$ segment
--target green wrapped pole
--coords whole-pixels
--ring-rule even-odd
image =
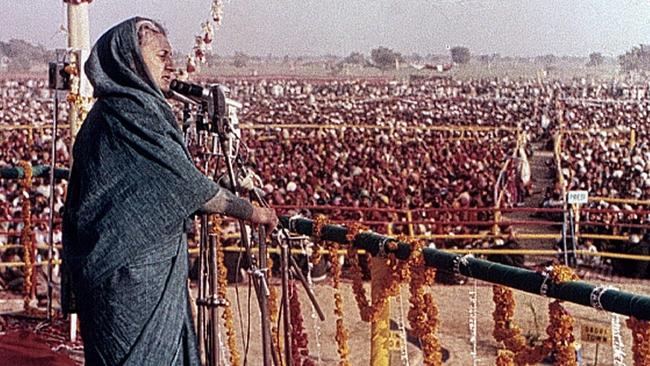
[[[570,281],[559,284],[555,284],[549,277],[541,273],[466,256],[446,252],[431,248],[425,248],[422,253],[426,265],[442,270],[464,275],[491,283],[506,286],[522,291],[608,311],[615,313],[634,317],[641,320],[650,320],[650,297],[621,291],[615,289],[597,286],[581,281]],[[352,245],[357,248],[366,250],[373,256],[383,256],[392,253],[399,259],[405,260],[410,256],[411,248],[409,244],[398,241],[389,237],[369,232],[365,232],[357,235]],[[283,226],[294,232],[304,235],[312,235],[313,221],[300,217],[280,217]],[[320,236],[321,240],[334,241],[343,244],[350,244],[346,238],[347,228],[336,225],[326,225],[321,231]],[[395,243],[388,247],[387,243]]]
[[[24,171],[22,167],[17,167],[5,166],[0,168],[0,178],[7,179],[22,179],[24,176]],[[49,177],[50,166],[46,165],[34,165],[32,168],[32,176],[36,178],[37,177]],[[69,169],[55,168],[55,179],[62,180],[64,179],[67,180],[69,176]]]

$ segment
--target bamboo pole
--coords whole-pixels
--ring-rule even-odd
[[[68,27],[68,47],[72,50],[79,51],[76,67],[79,72],[79,96],[83,99],[92,97],[92,88],[85,74],[83,66],[89,55],[90,51],[90,33],[89,10],[89,4],[93,0],[64,0],[67,5]],[[71,103],[69,116],[69,120],[71,139],[71,148],[82,122],[80,115],[82,105]]]
[[[384,307],[376,320],[371,323],[371,349],[370,366],[390,366],[390,342],[391,338],[390,323],[390,301],[387,301]],[[386,264],[386,261],[381,258],[372,257],[371,260],[371,291],[372,303],[377,303],[377,297],[380,296],[382,289],[389,280],[390,270]]]

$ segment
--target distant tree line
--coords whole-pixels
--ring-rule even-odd
[[[588,67],[596,67],[601,66],[604,62],[604,58],[602,54],[598,52],[594,52],[589,55],[589,61],[587,64]]]
[[[8,62],[5,66],[8,71],[17,72],[25,72],[30,70],[35,67],[44,67],[50,61],[54,60],[54,51],[49,51],[40,45],[35,45],[23,40],[12,39],[6,42],[0,41],[0,63]]]
[[[642,44],[637,47],[633,47],[632,49],[627,51],[624,55],[619,56],[618,60],[622,70],[625,71],[650,71],[650,45]]]
[[[0,41],[0,66],[11,72],[23,72],[32,70],[36,68],[45,68],[46,64],[54,59],[54,52],[39,45],[35,45],[23,40],[12,39],[8,41]],[[343,58],[333,57],[332,62],[337,62],[340,66],[347,65],[358,65],[362,67],[376,67],[383,70],[391,69],[401,62],[421,62],[426,59],[430,62],[445,62],[443,56],[437,55],[428,55],[423,57],[416,53],[406,56],[388,47],[381,46],[371,50],[369,57],[360,52],[353,52]],[[618,62],[622,71],[650,71],[650,44],[641,44],[632,48],[622,55],[618,56]],[[457,64],[467,64],[473,58],[469,48],[464,46],[454,46],[449,49],[451,60]],[[232,63],[235,67],[242,68],[253,62],[261,62],[264,57],[254,56],[239,51],[234,54]],[[524,61],[531,58],[511,57],[504,57],[495,53],[490,55],[480,55],[474,56],[478,61],[485,64],[503,60],[520,59]],[[559,57],[552,54],[533,57],[534,62],[543,64],[549,67],[557,63],[560,59],[564,61],[565,57]],[[605,64],[605,58],[601,52],[593,52],[589,54],[586,66],[591,67],[597,67]],[[217,58],[217,55],[209,55]],[[284,61],[288,59],[286,55]]]
[[[468,64],[471,58],[471,54],[469,48],[460,46],[457,46],[450,49],[451,57],[451,58],[454,63],[461,64]]]

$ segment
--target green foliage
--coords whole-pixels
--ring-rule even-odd
[[[641,44],[640,46],[634,47],[623,55],[619,56],[619,63],[623,71],[650,71],[650,45]]]
[[[353,52],[345,58],[343,59],[342,63],[345,64],[364,65],[367,63],[365,55],[362,54],[358,52]]]
[[[535,57],[535,62],[538,63],[544,64],[545,66],[549,67],[558,62],[558,57],[552,54],[546,54],[548,55],[544,55]]]
[[[602,65],[604,61],[604,58],[602,54],[598,52],[594,52],[589,55],[589,61],[587,64],[588,67],[596,67]]]
[[[389,69],[395,67],[396,61],[401,61],[402,57],[400,53],[396,52],[391,49],[384,47],[379,47],[371,51],[371,59],[376,66],[383,70]]]
[[[248,64],[250,57],[246,54],[240,51],[236,51],[234,55],[233,60],[233,66],[240,68],[244,67]]]
[[[456,47],[451,48],[450,53],[451,53],[451,57],[453,62],[459,64],[465,64],[469,63],[471,56],[469,48],[460,46],[456,46]]]

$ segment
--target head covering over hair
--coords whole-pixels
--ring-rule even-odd
[[[187,313],[187,246],[183,233],[185,220],[218,192],[218,186],[206,177],[193,165],[171,108],[160,89],[150,76],[140,51],[136,23],[146,19],[132,18],[115,26],[104,34],[93,47],[85,68],[97,99],[78,133],[73,150],[74,158],[64,211],[63,234],[65,274],[69,279],[62,292],[64,307],[70,306],[68,290],[72,289],[86,333],[84,339],[87,364],[140,364],[144,363],[169,364],[172,357],[195,357],[194,347],[190,347],[191,356],[179,350],[181,336],[194,334]],[[149,359],[149,349],[156,349],[156,361]]]

